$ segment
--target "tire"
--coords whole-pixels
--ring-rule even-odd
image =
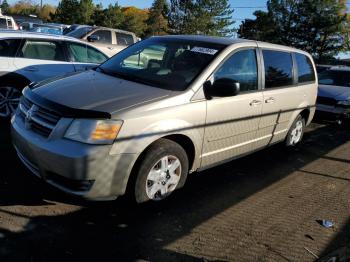
[[[286,146],[289,147],[293,147],[297,145],[302,141],[305,130],[306,123],[305,125],[305,119],[300,115],[298,115],[298,116],[293,123],[289,131],[288,132],[285,142]]]
[[[167,139],[161,139],[150,146],[150,147],[146,152],[140,163],[136,172],[136,179],[134,189],[135,199],[137,203],[142,203],[150,200],[157,201],[163,200],[176,190],[184,186],[188,175],[189,165],[188,157],[184,149],[179,144]]]
[[[22,95],[20,90],[19,89],[15,87],[5,86],[0,86],[0,119],[5,120],[10,118],[15,112],[18,106],[20,99],[21,95]]]

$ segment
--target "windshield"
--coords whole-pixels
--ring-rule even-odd
[[[81,27],[66,34],[68,36],[73,37],[79,39],[80,39],[86,35],[88,33],[93,30],[93,27],[85,26],[87,27]]]
[[[170,90],[181,91],[185,90],[193,81],[211,62],[221,50],[225,48],[224,45],[195,41],[188,41],[165,38],[152,38],[138,43],[122,51],[99,67],[104,73],[112,75],[132,81]]]
[[[329,85],[342,86],[350,87],[350,72],[348,71],[342,71],[330,70],[326,70],[328,71],[323,71],[323,72],[319,74],[319,84],[325,85]]]

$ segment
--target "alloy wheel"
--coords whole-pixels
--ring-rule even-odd
[[[19,90],[15,88],[11,87],[0,87],[0,117],[4,118],[8,118],[12,116],[15,112],[18,106],[20,100],[21,94]]]

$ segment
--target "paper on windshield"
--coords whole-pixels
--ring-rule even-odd
[[[201,53],[205,54],[214,55],[219,51],[215,49],[206,48],[202,47],[194,47],[190,50],[193,52]]]

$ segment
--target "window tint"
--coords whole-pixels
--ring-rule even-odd
[[[295,56],[298,69],[298,83],[308,82],[313,81],[315,81],[315,76],[313,66],[309,58],[303,54],[295,53]]]
[[[293,66],[291,54],[287,52],[266,50],[263,50],[264,63],[265,69],[265,88],[270,88],[287,86],[293,84]]]
[[[112,44],[112,38],[111,31],[107,30],[99,30],[92,34],[94,36],[98,36],[99,38],[99,40],[95,41],[95,42],[107,44]]]
[[[7,22],[6,18],[0,18],[0,28],[6,28],[7,30]]]
[[[27,40],[26,44],[24,45],[19,56],[24,58],[33,59],[47,60],[60,61],[65,61],[64,55],[64,51],[60,43],[56,42],[46,41],[37,41]]]
[[[134,40],[132,35],[118,32],[116,32],[116,36],[118,45],[126,45],[126,46],[134,44]]]
[[[0,40],[0,57],[15,57],[17,51],[19,47],[21,40],[17,39],[8,39],[4,40]]]
[[[214,75],[215,80],[224,78],[228,78],[240,83],[240,88],[242,92],[247,91],[258,90],[258,76],[256,54],[256,50],[242,50],[232,55],[220,68]]]
[[[102,63],[107,60],[107,57],[99,51],[86,45],[83,45],[75,43],[68,43],[68,47],[69,51],[70,52],[73,59],[73,62],[88,63],[94,63],[98,64]]]

